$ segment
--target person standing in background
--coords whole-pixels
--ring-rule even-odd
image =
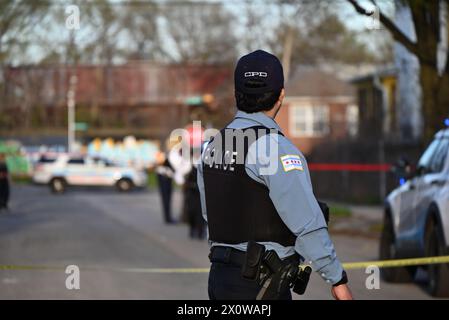
[[[0,210],[4,209],[8,209],[9,193],[10,195],[9,179],[8,170],[6,162],[6,158],[4,154],[0,152]]]
[[[183,158],[188,160],[189,166],[189,172],[186,174],[184,188],[184,205],[188,223],[189,225],[189,235],[191,239],[196,239],[203,240],[206,236],[206,224],[202,216],[200,193],[197,181],[197,165],[200,161],[202,141],[204,130],[201,126],[189,125],[185,127],[184,143],[188,144],[189,156]]]
[[[180,186],[184,185],[186,176],[191,169],[190,161],[186,158],[182,156],[182,145],[176,140],[172,140],[168,139],[166,143],[166,151],[159,153],[157,161],[158,165],[156,171],[158,178],[158,183],[162,201],[164,214],[164,219],[167,224],[173,224],[177,222],[172,217],[172,205],[173,182]]]
[[[158,164],[155,171],[157,175],[159,191],[161,196],[164,218],[164,222],[167,224],[173,224],[174,222],[172,215],[171,208],[172,188],[172,184],[174,172],[173,168],[168,158],[164,152],[160,152],[157,157],[157,162]]]
[[[184,198],[185,208],[187,215],[189,227],[189,234],[190,238],[200,240],[205,239],[206,233],[206,224],[202,216],[200,193],[197,182],[197,167],[196,162],[194,158],[192,158],[191,168],[190,172],[186,175],[186,181],[184,187]],[[195,154],[194,150],[192,153]]]

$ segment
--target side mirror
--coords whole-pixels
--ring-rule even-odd
[[[430,172],[430,170],[426,167],[421,165],[417,167],[415,171],[415,175],[417,175],[417,176],[425,174]]]

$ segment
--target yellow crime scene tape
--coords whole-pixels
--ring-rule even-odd
[[[380,268],[385,267],[397,267],[412,266],[421,265],[436,264],[449,263],[449,256],[436,256],[432,257],[412,258],[405,259],[401,259],[383,260],[377,261],[355,262],[343,263],[343,267],[346,269],[357,269],[366,268],[370,266],[376,266]]]
[[[437,264],[449,263],[449,255],[447,256],[439,256],[418,258],[398,259],[374,261],[354,262],[342,263],[345,270],[355,269],[363,269],[372,266],[376,266],[380,268],[391,267],[398,267],[422,265]],[[87,271],[105,271],[116,272],[139,273],[166,273],[175,274],[208,273],[210,269],[208,268],[126,268],[80,267],[80,270]],[[7,270],[52,271],[59,271],[64,270],[67,268],[59,266],[32,265],[0,265],[0,270]]]

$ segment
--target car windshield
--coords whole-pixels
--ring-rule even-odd
[[[433,155],[431,165],[430,163],[429,171],[433,173],[437,173],[442,171],[444,167],[445,162],[448,151],[449,144],[449,140],[446,138],[442,138],[439,144],[437,149]]]
[[[418,163],[418,170],[420,171],[424,169],[429,168],[435,153],[441,140],[439,139],[435,139],[429,146],[421,157]]]

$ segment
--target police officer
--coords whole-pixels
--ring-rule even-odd
[[[282,133],[275,119],[284,99],[283,67],[277,57],[262,50],[258,50],[240,58],[234,73],[236,103],[238,111],[230,124],[203,146],[201,164],[198,168],[198,184],[200,191],[203,217],[207,220],[211,250],[209,257],[212,263],[209,276],[208,291],[210,299],[255,299],[261,288],[260,283],[243,278],[241,272],[248,241],[255,241],[265,246],[265,250],[274,250],[283,261],[295,260],[298,256],[312,267],[331,287],[331,292],[335,299],[353,299],[347,284],[347,277],[336,255],[323,214],[313,192],[306,161],[301,153]],[[278,298],[291,300],[291,291],[287,288]]]
[[[205,226],[205,222],[202,217],[201,210],[201,204],[199,191],[197,181],[197,167],[193,162],[191,170],[187,175],[186,180],[184,186],[184,192],[185,208],[187,216],[189,227],[189,234],[190,238],[195,239],[203,240],[206,235]]]
[[[157,159],[158,164],[155,171],[157,175],[159,191],[161,196],[164,218],[164,222],[167,224],[171,224],[176,223],[172,217],[171,205],[172,191],[172,183],[174,172],[173,168],[168,158],[163,152],[158,154]]]

